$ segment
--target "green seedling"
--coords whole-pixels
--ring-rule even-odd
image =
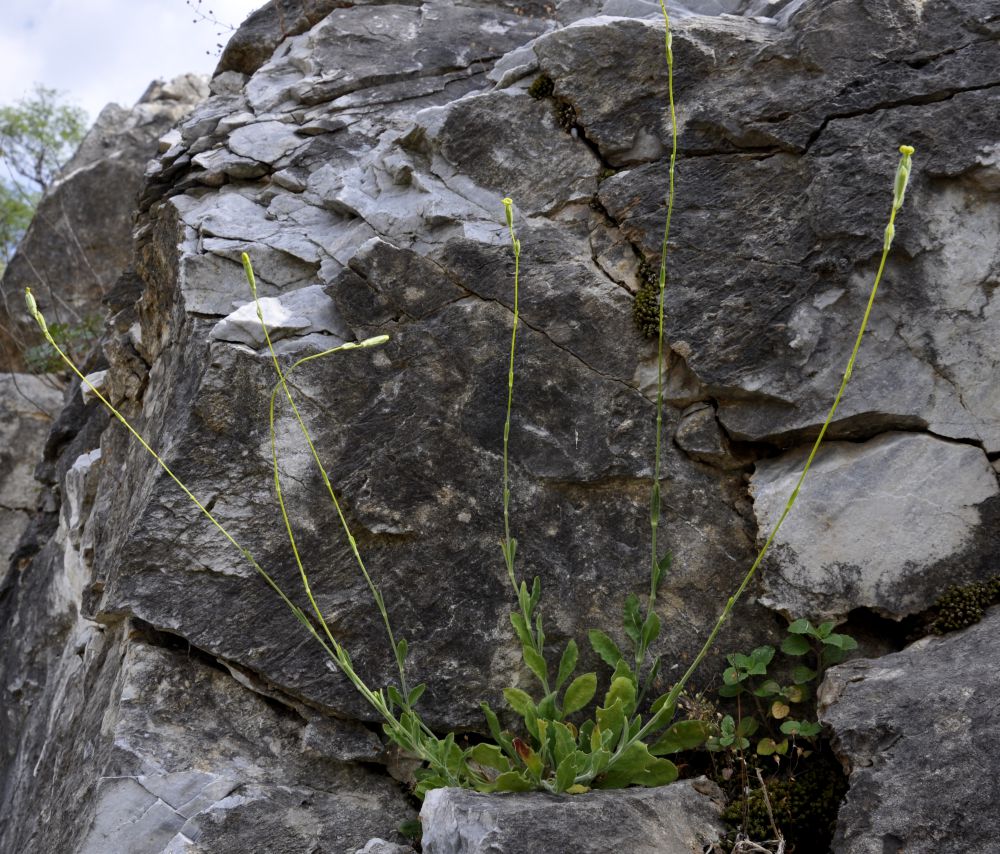
[[[841,661],[847,653],[858,646],[850,635],[834,633],[835,622],[829,621],[814,627],[808,620],[800,619],[787,626],[787,635],[780,647],[782,653],[797,660],[809,656],[809,664],[798,664],[792,667],[790,684],[783,685],[768,673],[776,653],[775,647],[761,646],[748,655],[736,653],[727,656],[729,667],[723,672],[723,684],[718,693],[723,698],[747,698],[755,705],[766,733],[756,744],[756,754],[763,756],[784,756],[789,752],[790,742],[786,736],[812,741],[823,729],[817,722],[791,718],[792,707],[809,701],[813,695],[812,686],[820,683],[827,668]],[[709,750],[746,749],[750,744],[738,745],[726,739],[724,720],[721,732],[708,739]]]

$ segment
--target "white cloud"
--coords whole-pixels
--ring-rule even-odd
[[[133,105],[153,79],[168,79],[185,72],[211,73],[217,62],[217,42],[225,42],[232,32],[198,18],[184,0],[0,0],[4,27],[0,33],[0,104],[10,103],[26,94],[36,82],[65,92],[69,101],[85,107],[92,120],[105,104],[113,101],[126,106]],[[223,22],[236,27],[265,0],[203,0],[201,8]]]

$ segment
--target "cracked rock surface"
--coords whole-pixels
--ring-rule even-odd
[[[0,339],[0,366],[5,370],[26,370],[24,350],[43,341],[22,303],[25,287],[31,287],[50,324],[72,325],[101,315],[101,299],[109,293],[129,264],[132,248],[131,233],[144,163],[157,153],[160,138],[208,94],[207,79],[190,73],[166,82],[155,80],[132,108],[109,104],[101,111],[78,149],[40,201],[32,223],[0,280],[0,319],[4,332]]]
[[[460,789],[439,789],[428,794],[420,814],[424,830],[422,849],[426,854],[553,854],[572,851],[578,854],[602,854],[609,851],[629,851],[638,854],[699,854],[719,841],[725,829],[720,819],[722,792],[704,777],[653,789],[632,788],[623,792],[597,791],[570,798],[536,793],[522,793],[496,797]]]
[[[432,727],[482,730],[481,699],[502,710],[501,688],[525,683],[508,617],[513,601],[500,553],[502,428],[513,309],[513,264],[500,198],[514,197],[522,258],[511,453],[512,517],[522,575],[540,575],[546,634],[554,649],[596,627],[617,636],[623,599],[648,585],[648,513],[656,390],[656,347],[633,327],[632,296],[658,258],[665,212],[669,123],[664,104],[663,25],[648,2],[303,2],[284,0],[255,12],[227,50],[207,98],[163,137],[143,179],[130,265],[109,295],[103,354],[87,365],[179,477],[296,600],[306,605],[273,494],[267,410],[275,378],[239,258],[249,252],[284,366],[344,342],[387,333],[388,345],[316,358],[295,368],[289,381],[399,636],[409,640],[411,680],[430,684],[419,708]],[[998,163],[999,21],[989,0],[690,1],[674,18],[680,142],[667,294],[668,374],[661,539],[675,559],[659,600],[664,689],[690,661],[783,502],[839,382],[878,261],[899,143],[916,145],[915,170],[869,333],[827,445],[770,562],[737,608],[691,687],[714,687],[726,652],[774,642],[780,615],[845,617],[860,607],[897,619],[924,609],[947,585],[987,577],[995,551],[1000,399],[997,393]],[[375,716],[257,575],[121,429],[74,390],[50,433],[38,471],[46,499],[0,589],[0,793],[0,853],[98,850],[116,832],[161,852],[242,851],[260,839],[277,852],[355,851],[380,838],[389,846],[412,805],[385,773]],[[370,685],[390,684],[395,670],[383,628],[292,414],[279,400],[274,424],[288,509],[318,604]],[[170,685],[189,684],[203,714]]]
[[[981,623],[942,639],[926,639],[898,653],[875,660],[859,659],[829,670],[820,695],[820,719],[833,729],[835,749],[850,774],[850,790],[841,809],[833,849],[836,854],[882,854],[887,851],[920,854],[982,854],[996,850],[996,831],[991,818],[1000,786],[997,770],[1000,754],[995,736],[1000,706],[995,666],[1000,652],[1000,609],[992,608]]]

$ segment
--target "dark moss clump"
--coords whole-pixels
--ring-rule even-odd
[[[536,99],[543,99],[551,96],[554,91],[554,84],[552,80],[548,75],[542,74],[537,77],[530,86],[527,91],[530,96]]]
[[[556,121],[563,130],[568,132],[573,128],[576,123],[576,113],[575,109],[571,104],[559,101],[556,105]]]
[[[657,337],[659,332],[659,271],[652,266],[644,259],[639,265],[639,277],[640,287],[634,298],[633,307],[633,319],[638,330],[646,337]]]
[[[838,764],[831,757],[814,755],[806,769],[786,779],[773,780],[766,785],[775,822],[782,833],[790,850],[800,852],[827,852],[832,841],[838,810],[849,785]],[[754,789],[747,798],[740,798],[730,803],[723,814],[723,819],[737,829],[743,829],[752,840],[763,841],[775,838],[761,789]],[[746,824],[744,829],[744,811],[746,812]]]
[[[939,635],[964,628],[980,621],[986,608],[1000,601],[1000,575],[988,581],[972,583],[964,586],[951,586],[936,602],[931,611],[932,619],[928,627],[931,632]]]

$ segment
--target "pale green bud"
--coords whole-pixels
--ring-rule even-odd
[[[242,262],[248,282],[252,292],[256,295],[256,285],[254,273],[248,253],[244,252],[240,254]]]
[[[513,200],[509,197],[505,197],[502,201],[505,208],[506,221],[509,228],[513,228]]]
[[[30,288],[26,288],[25,293],[25,299],[29,312],[38,325],[41,331],[46,338],[50,337],[44,317],[38,308],[36,301],[32,293]]]
[[[885,249],[888,250],[893,240],[894,236],[894,225],[890,222],[885,229],[884,246]]]
[[[901,207],[903,203],[910,173],[912,168],[911,157],[915,150],[912,146],[906,145],[902,145],[899,149],[902,156],[898,165],[894,183],[894,205],[897,209]]]

